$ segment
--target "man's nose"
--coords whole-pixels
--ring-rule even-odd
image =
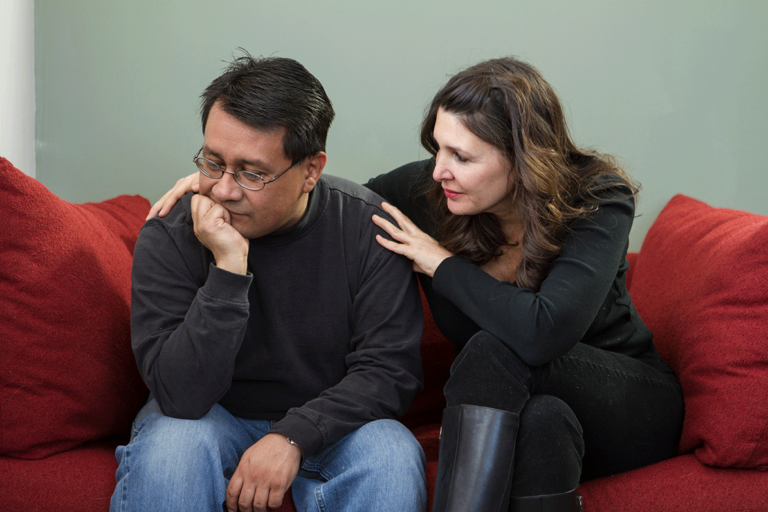
[[[214,185],[211,192],[214,194],[215,198],[221,201],[238,201],[242,196],[242,187],[236,182],[233,173],[224,171],[223,175]]]

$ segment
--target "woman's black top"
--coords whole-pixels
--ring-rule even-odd
[[[627,186],[617,186],[601,194],[597,210],[570,223],[560,254],[548,266],[546,275],[538,292],[519,287],[514,283],[497,280],[475,265],[456,255],[443,261],[436,270],[433,278],[418,274],[436,324],[443,334],[459,351],[476,332],[484,330],[501,339],[527,363],[534,366],[545,364],[563,355],[579,342],[642,360],[664,372],[672,373],[670,367],[661,359],[652,342],[652,334],[639,317],[625,285],[625,273],[629,265],[626,259],[628,239],[634,216],[635,203]],[[365,185],[399,209],[421,229],[437,239],[437,229],[424,191],[430,186],[434,159],[411,163],[372,179]]]

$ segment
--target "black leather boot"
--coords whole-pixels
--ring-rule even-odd
[[[511,502],[510,512],[582,512],[582,500],[576,489],[573,490],[565,493],[547,495],[524,497],[512,497]]]
[[[436,485],[432,512],[508,512],[514,463],[514,455],[519,418],[517,414],[491,408],[471,405],[460,405],[445,409],[442,422]]]

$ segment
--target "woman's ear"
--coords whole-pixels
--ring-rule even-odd
[[[326,153],[321,151],[310,157],[308,164],[305,170],[304,192],[308,193],[312,191],[320,177],[327,161],[327,157]]]

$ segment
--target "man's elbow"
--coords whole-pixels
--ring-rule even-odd
[[[154,397],[161,411],[165,416],[176,419],[198,420],[204,417],[212,408],[214,404],[204,404],[191,401],[187,402],[181,402],[168,399],[158,399]]]

